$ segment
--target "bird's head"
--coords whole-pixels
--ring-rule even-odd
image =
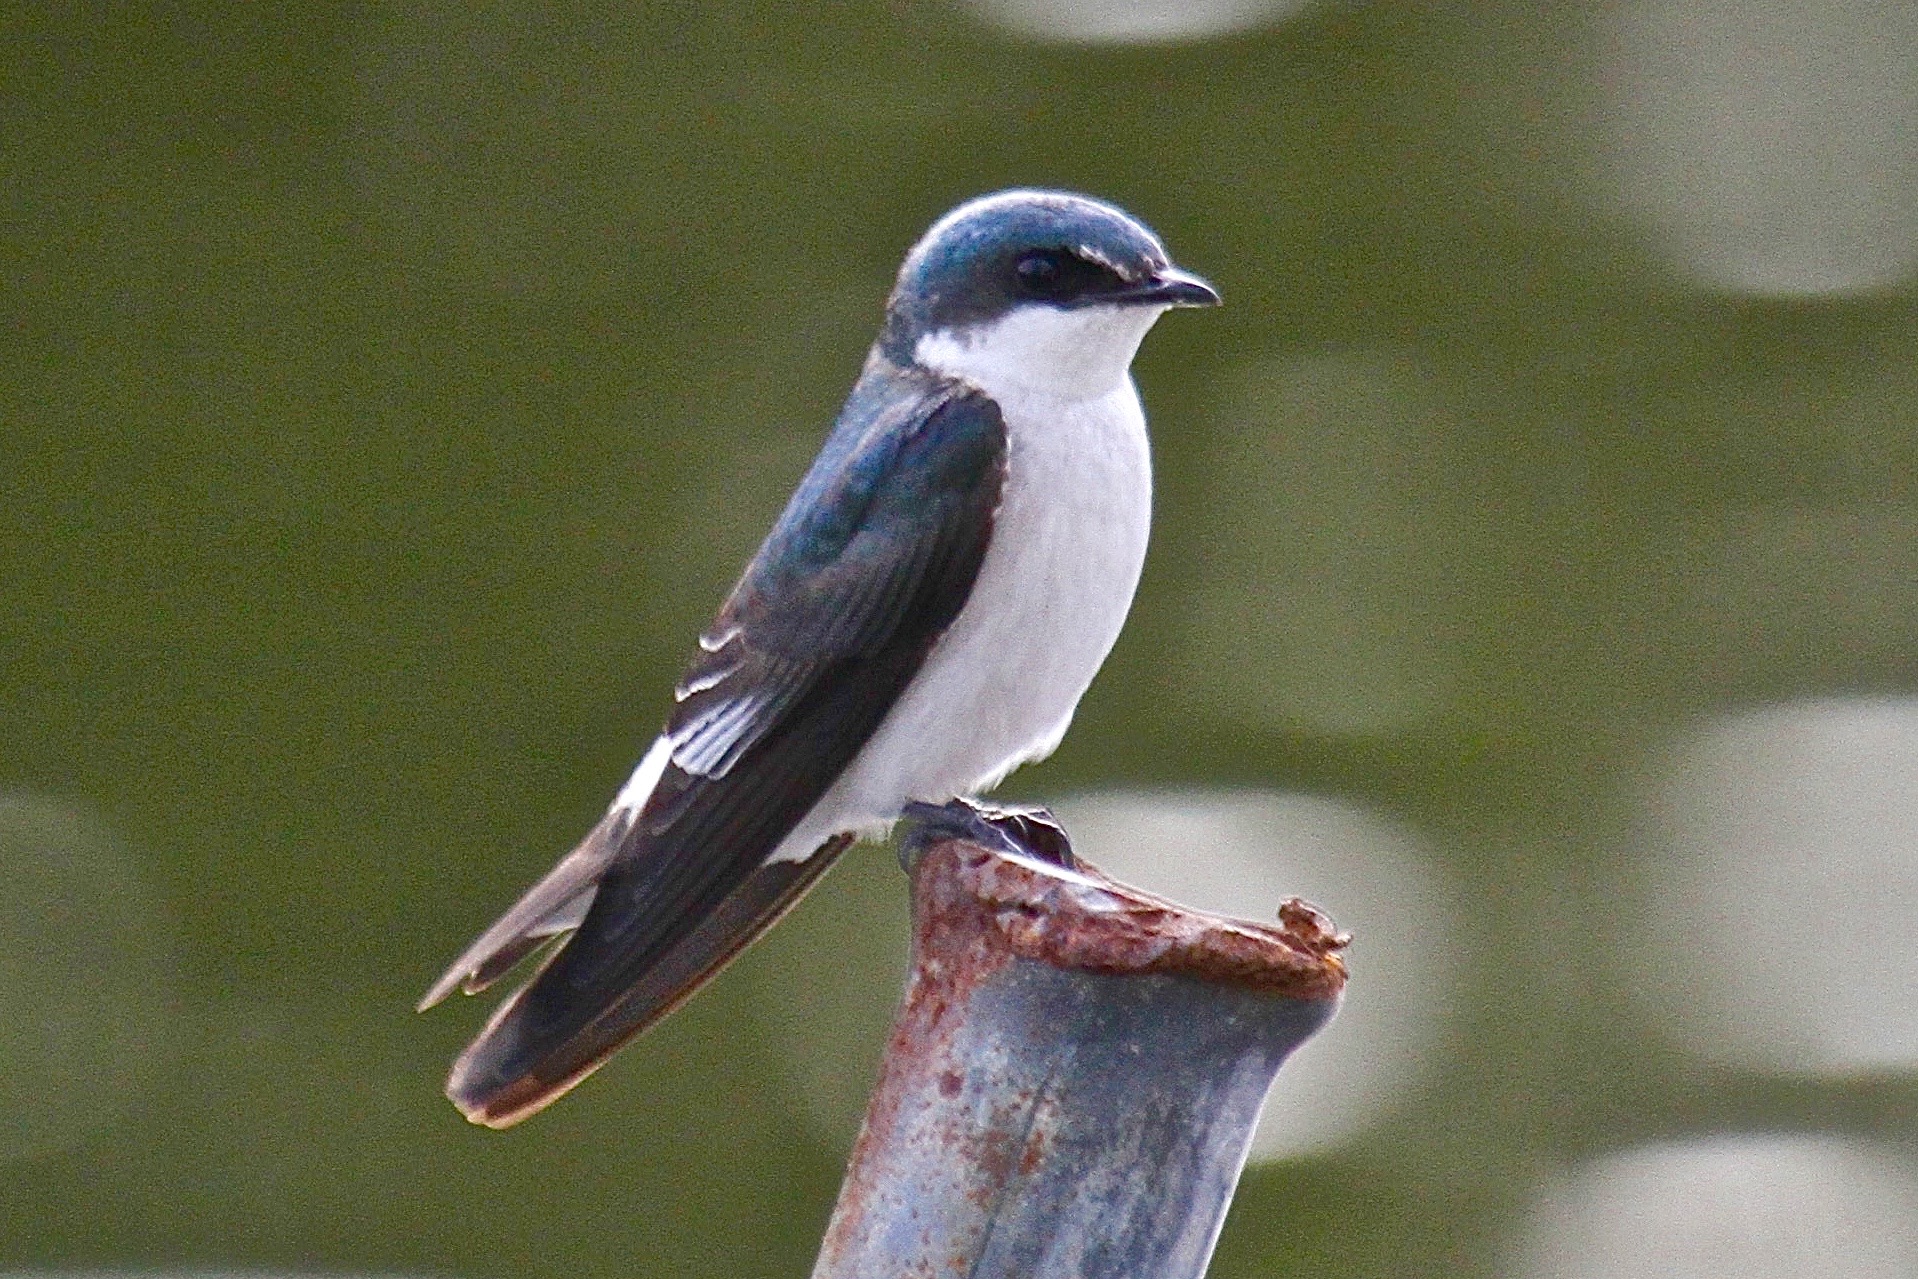
[[[907,255],[889,302],[882,347],[889,358],[973,382],[992,395],[1044,396],[1072,401],[1107,394],[1124,378],[1139,343],[1157,318],[1172,307],[1217,305],[1220,296],[1205,281],[1173,266],[1162,243],[1144,224],[1113,206],[1077,194],[1013,189],[964,203],[934,224]]]

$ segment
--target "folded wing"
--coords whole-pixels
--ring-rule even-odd
[[[504,1127],[550,1103],[636,1034],[668,1013],[795,902],[849,839],[834,838],[805,859],[768,860],[867,741],[967,598],[984,556],[1004,479],[1005,432],[996,404],[972,390],[883,367],[863,379],[831,440],[705,635],[680,685],[665,737],[671,756],[637,814],[610,813],[602,846],[589,839],[469,951],[428,997],[489,980],[576,913],[586,871],[595,886],[578,928],[529,983],[502,1006],[454,1066],[447,1093],[473,1121]]]

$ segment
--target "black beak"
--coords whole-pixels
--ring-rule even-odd
[[[1116,296],[1109,294],[1100,299],[1172,307],[1212,307],[1222,303],[1219,293],[1202,278],[1174,267],[1167,266],[1124,288]]]

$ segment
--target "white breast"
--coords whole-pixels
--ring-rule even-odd
[[[1125,366],[1156,313],[1120,312],[1125,326],[1115,377],[1080,360],[1064,397],[1022,375],[982,386],[1000,404],[1008,432],[1007,477],[992,539],[967,603],[861,754],[775,856],[801,859],[835,830],[884,828],[910,799],[936,802],[990,788],[1021,763],[1046,756],[1059,744],[1083,695],[1120,633],[1140,575],[1149,533],[1151,505],[1150,455],[1142,408]]]
[[[1129,380],[1100,401],[1067,406],[1005,405],[1009,436],[1008,481],[988,552],[967,605],[930,654],[926,665],[860,759],[874,778],[870,795],[939,800],[994,785],[1018,764],[1050,754],[1064,734],[1078,702],[1118,638],[1140,576],[1150,525],[1151,475],[1143,415]]]

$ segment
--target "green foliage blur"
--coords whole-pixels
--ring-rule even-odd
[[[1812,1086],[1691,1066],[1629,1000],[1613,960],[1628,784],[1673,725],[1728,707],[1813,694],[1910,690],[1918,536],[1918,308],[1908,284],[1806,298],[1727,292],[1692,279],[1628,218],[1583,195],[1606,175],[1576,75],[1594,21],[1580,6],[1324,4],[1267,27],[1180,45],[1093,48],[1018,39],[938,0],[843,4],[15,7],[0,28],[0,792],[58,801],[26,824],[81,823],[66,914],[1,913],[5,973],[39,1002],[0,1017],[0,1071],[19,1130],[0,1142],[0,1268],[260,1268],[577,1279],[803,1273],[830,1207],[846,1150],[799,1115],[762,999],[769,969],[806,953],[777,937],[554,1111],[505,1136],[468,1128],[438,1094],[444,1066],[478,1023],[472,1002],[419,1019],[410,1005],[448,958],[589,826],[659,725],[680,660],[821,439],[863,356],[900,255],[930,220],[964,197],[1012,184],[1076,187],[1131,208],[1227,297],[1222,312],[1170,316],[1137,362],[1159,465],[1160,523],[1132,624],[1056,759],[1021,776],[1014,793],[1187,785],[1304,789],[1374,807],[1425,830],[1463,892],[1474,940],[1450,1056],[1425,1091],[1348,1147],[1250,1173],[1213,1270],[1217,1276],[1492,1274],[1535,1168],[1625,1139],[1730,1122],[1906,1131],[1918,1093],[1899,1079]],[[835,915],[809,904],[784,927],[801,937]]]

